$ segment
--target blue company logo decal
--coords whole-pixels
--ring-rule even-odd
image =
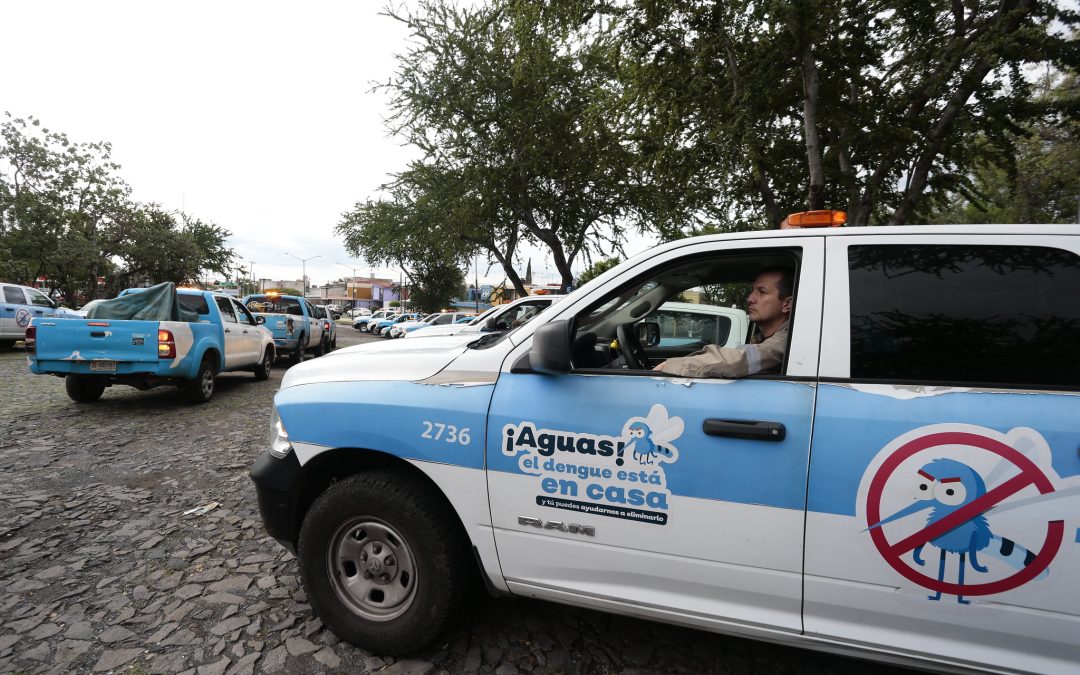
[[[599,435],[537,428],[531,421],[503,426],[503,455],[518,457],[518,466],[523,473],[538,476],[541,494],[536,497],[537,505],[663,525],[667,523],[670,498],[664,467],[678,460],[678,450],[672,443],[683,434],[684,424],[682,418],[669,416],[664,405],[654,404],[646,417],[632,417],[623,424],[620,436]]]

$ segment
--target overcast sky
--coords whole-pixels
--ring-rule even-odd
[[[230,245],[259,278],[300,279],[302,263],[286,253],[307,259],[307,275],[315,285],[352,274],[372,271],[364,261],[351,261],[333,230],[343,212],[377,193],[389,173],[403,169],[415,153],[388,136],[383,122],[388,111],[384,94],[372,91],[373,83],[390,78],[408,35],[400,23],[379,14],[384,0],[290,3],[186,0],[172,3],[104,0],[82,1],[35,0],[4,3],[0,61],[4,64],[0,95],[0,109],[19,117],[33,116],[77,142],[108,141],[136,200],[180,210],[231,230]],[[554,266],[533,250],[534,281],[556,281]],[[502,273],[493,268],[490,281],[502,280]],[[397,271],[380,270],[396,279]]]

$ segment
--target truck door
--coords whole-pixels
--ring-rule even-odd
[[[600,607],[618,607],[646,615],[735,630],[764,626],[795,632],[801,630],[802,541],[807,466],[815,386],[824,248],[819,236],[737,242],[697,243],[662,254],[617,277],[584,298],[555,304],[545,325],[562,319],[571,322],[573,365],[569,373],[552,375],[529,371],[518,361],[530,352],[531,339],[526,337],[505,361],[491,402],[488,431],[487,464],[493,527],[503,574],[513,592]],[[779,264],[791,270],[796,289],[787,362],[774,373],[740,380],[683,378],[623,368],[612,347],[620,326],[632,328],[673,297],[713,305],[743,304],[758,271]],[[536,321],[518,331],[535,330]]]
[[[3,285],[2,289],[3,293],[0,305],[0,337],[7,339],[22,339],[31,317],[23,289],[17,286]]]
[[[232,369],[245,363],[245,352],[246,346],[245,337],[238,322],[231,300],[227,298],[215,296],[215,300],[222,318],[225,355],[225,369]]]
[[[318,345],[322,340],[324,331],[321,322],[318,318],[318,313],[314,306],[304,300],[307,315],[306,320],[308,326],[307,335],[309,336],[308,343],[309,348]]]
[[[975,235],[839,237],[830,239],[820,384],[810,466],[806,539],[805,626],[808,635],[868,644],[880,643],[912,654],[998,664],[1004,670],[1055,672],[1074,670],[1080,654],[1080,507],[1080,358],[1080,244],[1075,237],[1031,235],[1023,239]]]
[[[244,363],[255,364],[261,359],[262,341],[261,332],[255,319],[248,309],[242,304],[234,300],[233,304],[244,344],[243,353]]]

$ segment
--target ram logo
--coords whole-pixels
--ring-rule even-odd
[[[518,516],[518,523],[521,525],[527,525],[546,530],[557,530],[572,534],[578,534],[591,536],[595,536],[595,527],[556,521],[544,521],[540,519],[524,516]]]

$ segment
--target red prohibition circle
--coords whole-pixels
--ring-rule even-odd
[[[28,310],[24,309],[20,309],[16,314],[16,322],[19,327],[25,327],[29,324],[30,320],[30,314]]]
[[[943,534],[1032,484],[1042,495],[1054,492],[1054,486],[1032,461],[1010,446],[988,437],[968,432],[940,432],[920,437],[906,443],[888,457],[872,480],[868,492],[866,504],[867,527],[880,522],[880,505],[884,486],[900,464],[918,452],[941,445],[964,445],[979,448],[996,454],[1020,468],[1020,474],[991,490],[971,503],[972,509],[962,507],[953,513],[960,516],[959,522],[949,525],[950,516],[895,544],[888,543],[881,527],[870,530],[872,540],[881,555],[892,568],[910,581],[930,590],[952,595],[977,596],[996,594],[1016,588],[1033,579],[1048,567],[1062,544],[1064,531],[1064,521],[1048,521],[1046,538],[1032,562],[1014,574],[993,582],[963,585],[938,580],[920,573],[902,561],[901,556],[910,550]],[[973,512],[969,516],[961,514],[966,510]]]

